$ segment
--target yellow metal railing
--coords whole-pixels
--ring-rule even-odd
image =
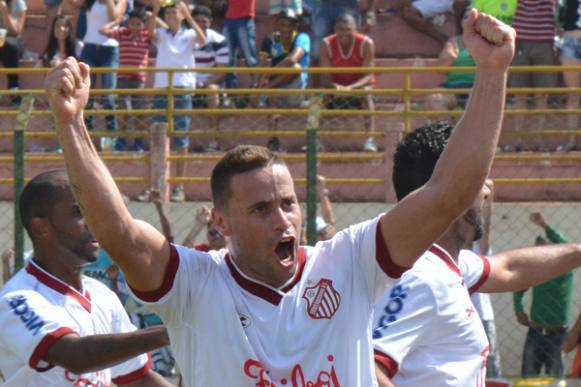
[[[459,110],[447,111],[436,111],[414,110],[414,98],[436,93],[447,94],[467,94],[471,89],[413,88],[413,75],[429,73],[472,72],[475,68],[467,67],[376,67],[371,69],[357,68],[311,68],[307,69],[259,68],[235,68],[236,74],[297,74],[304,72],[311,74],[351,73],[398,74],[403,76],[402,87],[388,89],[354,90],[309,89],[303,90],[273,89],[261,89],[195,90],[195,94],[204,95],[226,92],[230,95],[311,95],[317,94],[361,96],[365,95],[384,96],[397,96],[402,102],[403,109],[390,111],[335,110],[321,109],[321,116],[371,116],[400,118],[403,122],[405,131],[411,129],[411,118],[460,116],[463,112]],[[89,93],[93,96],[113,94],[118,95],[139,95],[150,96],[162,94],[169,96],[167,109],[95,109],[86,111],[86,115],[99,116],[116,115],[139,116],[166,115],[168,119],[168,135],[206,137],[233,136],[244,137],[272,135],[284,137],[300,137],[306,135],[304,130],[274,131],[241,129],[236,131],[194,130],[187,132],[174,132],[175,115],[187,114],[206,115],[274,115],[307,116],[308,108],[279,109],[275,108],[175,109],[175,95],[189,94],[193,91],[172,86],[173,75],[178,72],[195,72],[195,69],[155,68],[124,68],[124,72],[167,72],[169,86],[162,89],[92,89]],[[571,155],[530,155],[522,154],[517,156],[511,155],[497,155],[496,161],[581,161],[581,156]],[[581,94],[581,87],[571,88],[554,87],[550,88],[509,88],[507,93],[513,95],[536,94]],[[577,184],[581,180],[574,178],[559,178],[499,179],[494,180],[499,184]],[[551,115],[581,114],[581,109],[560,109],[512,109],[505,112],[507,116],[524,115]],[[382,160],[385,155],[353,153],[327,154],[319,154],[319,159],[333,161],[349,161]],[[510,68],[510,72],[540,72],[581,71],[581,66],[519,66]],[[503,132],[507,136],[568,136],[578,133],[574,130],[541,130],[537,131]],[[319,137],[361,137],[371,135],[364,131],[323,130],[318,132]],[[149,161],[146,154],[129,155],[104,155],[103,159],[110,162]],[[329,184],[385,184],[384,179],[327,179]],[[14,69],[0,68],[0,74],[44,74],[49,70],[45,68],[20,68]],[[30,94],[42,96],[46,92],[41,89],[0,90],[0,96],[9,96]],[[184,160],[218,160],[218,155],[196,155],[185,156],[169,155],[169,161]],[[25,160],[31,162],[62,161],[61,155],[41,156],[27,155]],[[51,131],[26,131],[25,137],[55,137],[55,133]],[[174,182],[206,182],[207,178],[192,177],[169,179]],[[204,73],[233,73],[231,68],[203,68]],[[118,68],[91,68],[92,72],[97,74],[120,71]],[[123,132],[124,137],[148,136],[148,131]],[[119,177],[118,182],[143,182],[145,178],[133,177]],[[32,110],[31,116],[50,116],[49,109]],[[18,110],[0,110],[0,117],[17,116]],[[97,137],[112,136],[111,131],[93,131],[90,136]],[[285,159],[302,161],[306,156],[288,154]],[[12,156],[0,156],[0,163],[12,163]],[[0,132],[0,138],[12,137],[13,132]],[[7,184],[11,179],[0,179],[0,184]],[[372,136],[385,136],[384,132],[375,132]]]

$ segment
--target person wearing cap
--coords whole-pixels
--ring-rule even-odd
[[[306,33],[298,32],[299,18],[296,12],[289,8],[280,12],[277,16],[276,31],[263,40],[259,54],[262,67],[305,68],[309,67],[310,61],[310,50],[311,42],[309,37]],[[255,86],[259,88],[270,89],[276,88],[293,89],[305,89],[308,84],[308,74],[304,72],[299,74],[263,74]],[[270,97],[260,101],[255,101],[253,103],[286,108],[300,106],[304,99],[304,95],[287,95],[274,98]],[[267,144],[269,148],[276,151],[281,150],[280,143],[277,137],[272,137]],[[277,117],[270,117],[270,126],[276,131]]]

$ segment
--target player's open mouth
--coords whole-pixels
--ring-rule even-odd
[[[295,241],[294,237],[288,237],[283,239],[276,245],[275,252],[280,262],[284,264],[288,264],[293,262],[294,256],[294,241]]]

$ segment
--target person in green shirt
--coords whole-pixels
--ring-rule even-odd
[[[472,7],[495,17],[503,22],[508,25],[512,25],[514,15],[516,11],[517,4],[517,0],[472,0],[471,5]]]
[[[521,373],[523,377],[539,376],[544,365],[546,375],[557,376],[563,376],[564,372],[562,353],[560,348],[566,334],[571,315],[571,310],[573,283],[573,272],[568,272],[554,279],[533,287],[532,302],[529,317],[524,310],[523,296],[527,290],[513,293],[515,315],[519,323],[529,327],[523,351]],[[536,246],[552,243],[567,243],[567,241],[558,230],[548,225],[541,213],[536,212],[529,215],[530,221],[543,229],[546,237],[538,236],[535,241]]]

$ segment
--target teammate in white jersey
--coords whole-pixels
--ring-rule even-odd
[[[482,206],[490,191],[484,184],[472,207],[461,216],[394,286],[387,291],[376,307],[373,329],[375,355],[381,386],[391,386],[383,377],[388,376],[397,387],[416,386],[484,386],[488,343],[483,327],[468,295],[473,292],[503,292],[526,288],[555,277],[581,265],[581,245],[574,244],[518,249],[496,254],[490,260],[469,250],[461,250],[466,244],[482,237],[483,231]],[[427,182],[449,140],[452,127],[446,123],[437,123],[408,134],[398,146],[394,158],[393,183],[398,199],[402,200]]]
[[[98,281],[80,275],[81,265],[95,260],[98,245],[84,222],[81,212],[68,185],[67,173],[55,171],[38,175],[27,184],[20,198],[20,209],[22,220],[33,242],[34,252],[29,262],[5,284],[0,293],[0,371],[6,380],[4,386],[25,387],[48,386],[110,386],[112,382],[124,386],[169,386],[165,380],[150,370],[150,359],[146,351],[165,345],[169,341],[163,328],[136,331],[116,295]]]
[[[156,229],[130,215],[110,174],[95,150],[83,122],[83,113],[90,87],[88,66],[69,58],[49,73],[45,82],[70,178],[89,225],[99,241],[125,273],[127,281],[139,299],[150,304],[167,325],[176,358],[187,386],[371,386],[376,384],[371,343],[371,318],[375,300],[385,287],[398,277],[471,205],[486,177],[492,161],[502,120],[507,72],[514,50],[514,30],[474,10],[465,21],[465,40],[478,64],[476,83],[463,120],[457,125],[455,134],[429,182],[387,213],[338,233],[330,240],[319,243],[313,248],[300,247],[301,213],[292,178],[282,159],[265,148],[256,146],[239,146],[225,154],[212,172],[213,223],[228,240],[229,251],[204,253],[169,244]]]

